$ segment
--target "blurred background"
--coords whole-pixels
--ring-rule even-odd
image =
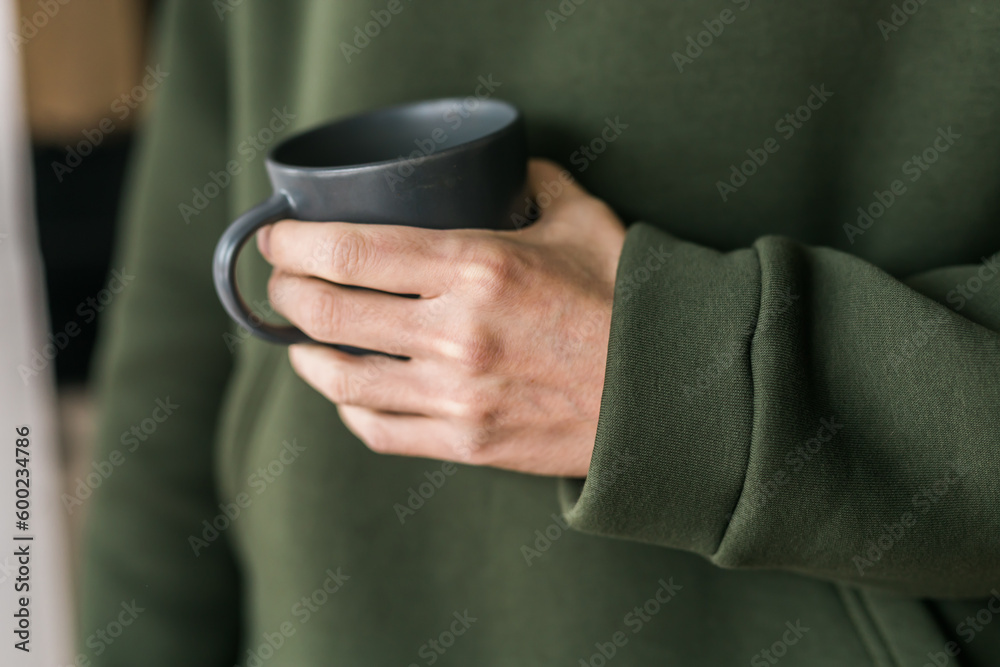
[[[152,95],[143,84],[150,46],[151,22],[157,3],[153,0],[0,0],[5,14],[2,23],[5,43],[0,58],[0,184],[2,216],[0,236],[4,289],[2,308],[6,320],[0,346],[5,372],[0,389],[2,425],[31,423],[33,439],[32,479],[42,484],[33,491],[33,530],[59,548],[45,557],[47,606],[65,610],[59,653],[65,655],[71,618],[77,536],[87,506],[68,507],[64,498],[88,472],[94,407],[91,368],[95,341],[101,330],[100,293],[108,287],[118,209],[136,131],[148,113]],[[0,562],[0,583],[8,580],[6,562]],[[13,477],[12,470],[0,483],[6,487]]]
[[[92,396],[89,390],[90,369],[96,337],[101,327],[101,313],[85,304],[107,286],[120,198],[135,129],[147,113],[149,99],[142,85],[150,34],[150,20],[156,0],[88,0],[84,2],[52,0],[47,7],[36,0],[14,0],[18,32],[25,41],[18,43],[22,70],[23,104],[29,139],[37,240],[41,256],[50,332],[65,331],[65,326],[75,321],[81,329],[53,359],[62,455],[70,473],[76,463],[86,465],[92,421]],[[97,318],[87,323],[89,310],[97,313]]]

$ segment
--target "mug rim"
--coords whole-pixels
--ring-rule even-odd
[[[364,111],[314,125],[284,139],[267,151],[266,162],[287,173],[306,173],[329,172],[344,173],[376,171],[389,165],[406,162],[405,158],[396,157],[384,160],[337,166],[311,166],[297,165],[277,159],[275,154],[292,142],[304,139],[313,133],[327,128],[375,114],[389,113],[407,108],[415,108],[446,103],[462,104],[467,98],[448,97],[413,101]],[[498,128],[475,139],[452,146],[425,156],[423,160],[434,160],[447,157],[456,152],[467,150],[489,142],[502,133],[510,131],[523,118],[519,108],[513,104],[501,99],[490,98],[478,101],[482,104],[503,107],[513,112],[510,121]]]

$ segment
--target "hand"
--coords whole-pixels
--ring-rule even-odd
[[[277,310],[315,340],[376,350],[408,359],[379,355],[355,356],[321,345],[294,345],[288,350],[294,371],[337,406],[343,422],[375,452],[456,461],[551,476],[586,477],[592,456],[604,381],[616,269],[626,235],[622,223],[606,205],[581,189],[566,172],[548,161],[532,160],[529,166],[529,188],[542,213],[536,224],[517,231],[463,230],[430,230],[401,226],[282,221],[262,230],[257,237],[262,254],[274,266],[268,293]],[[363,286],[370,290],[348,289],[344,285]]]

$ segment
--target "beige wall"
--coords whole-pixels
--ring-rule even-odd
[[[131,90],[140,80],[144,65],[145,4],[140,0],[44,0],[52,16],[47,16],[38,0],[16,0],[20,11],[18,30],[26,40],[19,44],[23,59],[29,124],[33,139],[55,143],[80,137],[81,131],[97,126],[101,119],[111,115],[111,105],[115,99]],[[118,125],[125,128],[129,123],[124,122]]]

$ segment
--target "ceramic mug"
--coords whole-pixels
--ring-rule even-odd
[[[490,229],[514,229],[525,223],[530,205],[525,192],[528,155],[524,119],[516,107],[500,100],[478,100],[474,106],[461,99],[439,99],[386,108],[331,122],[284,140],[269,152],[265,164],[273,190],[271,197],[237,218],[220,238],[214,254],[213,275],[217,294],[231,318],[255,335],[272,343],[289,344],[313,341],[297,327],[268,323],[253,314],[240,294],[236,281],[236,261],[242,247],[261,227],[284,219],[403,225],[437,229],[483,228]],[[354,353],[369,352],[346,346],[335,346]]]

